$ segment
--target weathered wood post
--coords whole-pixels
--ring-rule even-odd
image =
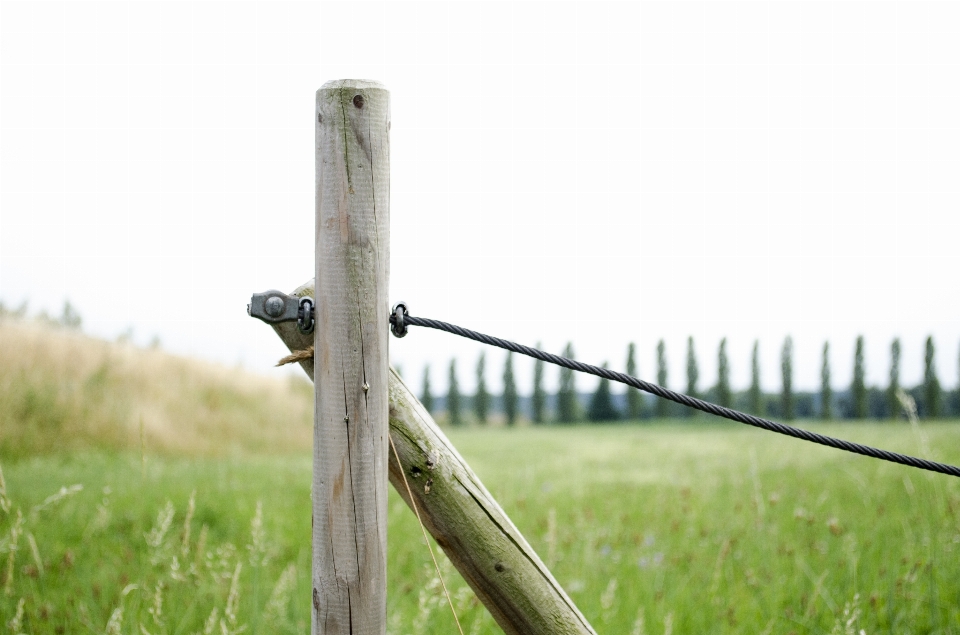
[[[360,80],[339,80],[326,83],[316,94],[316,277],[314,457],[312,499],[313,597],[312,634],[384,634],[386,629],[386,601],[388,442],[388,338],[389,212],[390,173],[389,150],[389,92],[379,83]]]
[[[391,436],[397,448],[399,463],[390,455],[389,481],[409,506],[416,506],[426,528],[507,635],[596,635],[594,630],[504,511],[398,375],[391,370],[388,377],[390,406],[389,424]],[[312,337],[302,334],[294,322],[277,322],[272,327],[291,352],[303,352],[313,341]],[[293,291],[294,298],[315,297],[314,282],[310,281]],[[299,362],[310,379],[315,379],[315,359],[311,357]],[[406,483],[411,486],[412,500],[407,490]]]

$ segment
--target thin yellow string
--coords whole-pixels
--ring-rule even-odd
[[[439,579],[457,626],[460,635],[464,635],[463,631],[455,610],[450,594],[444,581],[441,572],[419,512],[398,453],[392,438],[388,434],[388,438],[399,468],[413,509],[419,522],[422,533],[435,567]]]

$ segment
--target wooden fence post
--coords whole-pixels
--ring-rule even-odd
[[[391,452],[389,481],[409,506],[416,505],[425,526],[507,635],[596,635],[594,630],[497,502],[398,375],[391,370],[388,377],[390,406],[389,427],[400,460],[398,465]],[[291,351],[302,351],[313,343],[313,338],[302,334],[293,321],[273,324],[274,330]],[[314,284],[312,280],[293,291],[295,297],[315,297]],[[313,357],[299,363],[310,379],[315,379],[315,365]],[[404,480],[405,472],[415,500],[410,500]]]
[[[379,83],[360,80],[339,80],[326,83],[316,94],[316,314],[314,344],[316,352],[314,436],[312,562],[313,597],[312,634],[384,635],[386,628],[386,537],[388,462],[388,307],[390,166],[389,159],[389,92]]]

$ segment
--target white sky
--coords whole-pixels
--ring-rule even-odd
[[[392,92],[392,300],[407,299],[413,312],[557,351],[570,339],[580,360],[622,368],[628,341],[638,344],[640,376],[653,380],[655,341],[666,338],[672,387],[683,387],[686,337],[695,336],[703,388],[715,382],[717,341],[727,335],[735,389],[748,384],[751,341],[760,339],[765,389],[779,388],[779,349],[787,333],[795,339],[795,386],[804,390],[818,387],[821,343],[831,340],[835,387],[850,383],[855,336],[866,335],[868,382],[886,383],[891,338],[903,338],[902,382],[921,380],[924,337],[936,337],[941,383],[953,388],[958,374],[960,236],[960,2],[710,2],[536,3],[44,2],[0,2],[0,302],[59,312],[65,298],[77,306],[91,333],[112,338],[132,326],[139,344],[158,334],[167,349],[266,372],[285,350],[270,329],[244,313],[251,292],[293,288],[313,276],[313,92],[329,79],[363,77],[385,82]],[[416,328],[404,341],[391,340],[391,358],[419,388],[423,365],[430,362],[435,391],[445,390],[447,362],[456,355],[462,387],[471,391],[478,345]],[[504,352],[488,352],[488,385],[498,390]],[[518,361],[521,391],[529,391],[532,362]]]

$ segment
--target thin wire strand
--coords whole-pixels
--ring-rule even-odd
[[[444,322],[427,318],[415,317],[405,313],[402,318],[404,325],[420,326],[440,330],[486,344],[524,355],[566,368],[622,383],[654,395],[706,413],[777,433],[841,450],[933,472],[960,477],[960,467],[892,452],[824,435],[761,418],[701,400],[625,374],[573,360]],[[395,323],[396,317],[391,315],[390,322]]]
[[[402,476],[405,487],[408,493],[411,505],[414,511],[421,529],[424,539],[432,559],[439,579],[457,626],[460,635],[464,635],[463,631],[456,612],[449,592],[443,578],[431,544],[410,487],[402,464],[397,450],[393,441],[392,437],[388,435],[390,445],[395,457]]]

